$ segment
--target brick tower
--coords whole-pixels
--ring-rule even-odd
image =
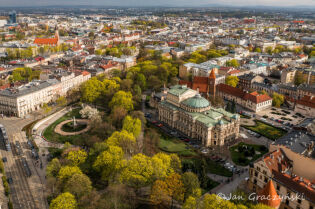
[[[209,96],[211,96],[215,97],[216,89],[215,81],[216,79],[215,73],[213,68],[208,78],[208,92]]]

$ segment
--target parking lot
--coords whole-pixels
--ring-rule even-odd
[[[274,108],[273,106],[273,108],[266,110],[261,111],[258,113],[257,114],[258,116],[264,118],[268,121],[272,122],[273,123],[284,124],[286,127],[288,123],[289,125],[290,126],[296,125],[298,124],[305,119],[305,116],[302,115],[291,110],[284,109],[278,108]]]

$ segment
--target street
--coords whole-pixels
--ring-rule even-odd
[[[31,153],[27,146],[27,139],[25,133],[26,132],[22,132],[22,128],[26,125],[32,122],[33,117],[29,117],[25,119],[15,118],[6,118],[0,119],[0,124],[3,124],[6,130],[11,144],[15,144],[16,141],[20,142],[23,153],[24,154],[18,155],[11,151],[15,148],[10,151],[6,151],[5,149],[1,149],[1,158],[6,157],[8,161],[4,163],[5,171],[7,178],[12,178],[12,182],[13,183],[9,184],[10,188],[10,194],[11,200],[13,204],[14,209],[41,209],[48,208],[45,197],[44,193],[45,189],[44,183],[39,177],[35,165],[35,161],[31,158]],[[23,165],[21,159],[23,156],[26,160],[32,173],[31,177],[26,177]]]

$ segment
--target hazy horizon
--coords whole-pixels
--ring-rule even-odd
[[[191,0],[135,0],[88,0],[75,0],[77,1],[69,0],[13,0],[0,0],[0,7],[21,7],[28,6],[26,7],[39,6],[54,6],[58,5],[63,6],[79,5],[102,6],[132,6],[136,7],[141,6],[178,6],[176,7],[185,6],[202,6],[211,5],[234,6],[274,6],[278,7],[297,6],[310,6],[315,7],[315,0],[302,0],[298,1],[292,0],[223,0],[219,1],[211,0],[197,0],[192,2]]]

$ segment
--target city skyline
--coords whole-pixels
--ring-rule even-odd
[[[187,0],[174,0],[170,1],[162,0],[157,1],[151,0],[108,0],[110,1],[96,0],[87,1],[85,0],[79,0],[74,2],[70,0],[57,0],[53,1],[49,0],[43,0],[39,1],[33,0],[0,0],[1,6],[4,7],[11,7],[48,6],[63,6],[80,5],[84,5],[97,6],[95,5],[104,6],[122,6],[126,7],[131,6],[137,7],[142,6],[166,6],[177,7],[181,6],[186,7],[195,6],[193,7],[204,6],[229,6],[233,7],[242,6],[270,6],[281,7],[304,6],[315,6],[315,0],[303,0],[299,1],[289,0],[286,1],[282,0],[275,1],[271,0],[257,0],[253,1],[249,0],[223,0],[219,2],[212,0],[200,0],[192,2]]]

